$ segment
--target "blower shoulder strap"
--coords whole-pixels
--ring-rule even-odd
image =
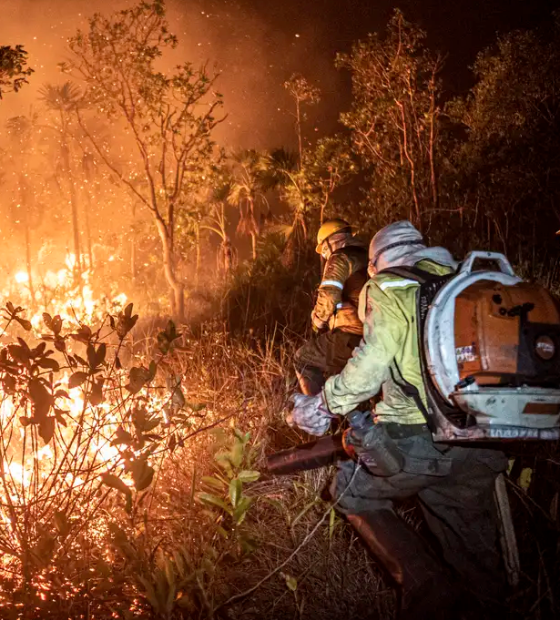
[[[419,349],[421,357],[421,369],[425,372],[424,352],[422,348],[422,334],[427,310],[431,301],[443,283],[452,277],[452,274],[443,277],[426,271],[414,266],[398,266],[382,270],[379,274],[391,274],[418,282],[420,286],[417,305],[418,315],[418,329]],[[398,365],[395,360],[394,367],[389,368],[392,380],[407,397],[412,399],[424,417],[430,432],[435,432],[434,421],[422,399],[418,388],[404,378]]]
[[[378,275],[389,274],[417,281],[421,285],[432,279],[436,278],[437,276],[415,266],[394,266],[396,267],[391,267],[378,272]]]
[[[433,420],[429,412],[422,399],[418,388],[404,378],[396,361],[394,363],[394,368],[390,367],[390,371],[391,377],[394,383],[407,397],[412,399],[417,407],[424,417],[427,425],[431,432],[435,432],[435,428]],[[398,373],[398,377],[394,375]]]

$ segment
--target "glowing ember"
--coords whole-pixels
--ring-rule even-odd
[[[29,281],[29,277],[27,273],[22,271],[20,271],[15,274],[14,279],[16,283],[21,284],[26,283]]]

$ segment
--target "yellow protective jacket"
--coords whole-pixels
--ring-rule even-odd
[[[400,376],[417,388],[424,403],[426,399],[419,358],[416,303],[419,286],[418,282],[388,273],[380,273],[369,280],[361,293],[359,305],[359,315],[364,324],[363,340],[340,374],[330,377],[324,387],[324,397],[331,413],[344,415],[382,391],[382,401],[377,404],[375,411],[382,421],[404,424],[421,424],[426,421],[412,399],[406,396],[393,380],[390,372],[400,383]],[[415,265],[425,271],[438,275],[448,274],[453,270],[428,260],[423,260]]]
[[[319,320],[328,325],[330,330],[336,329],[361,335],[363,327],[358,314],[358,307],[361,290],[367,281],[367,251],[361,244],[351,243],[334,251],[327,260],[324,269],[321,283],[319,287],[317,299],[313,313]]]

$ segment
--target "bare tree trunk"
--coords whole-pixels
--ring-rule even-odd
[[[26,251],[26,266],[28,281],[28,286],[30,294],[32,300],[34,300],[34,290],[32,274],[31,249],[31,233],[30,229],[29,198],[27,183],[23,174],[19,174],[19,180],[20,198],[23,209],[25,243]]]
[[[303,159],[303,146],[301,124],[301,115],[300,102],[298,98],[296,98],[296,128],[298,140],[299,158],[299,167],[301,170]]]
[[[251,232],[252,248],[252,257],[253,261],[256,261],[257,257],[257,237],[256,233],[253,231]]]
[[[93,268],[93,255],[92,248],[91,231],[90,222],[91,200],[91,196],[89,192],[86,192],[87,200],[86,198],[84,213],[85,226],[88,261],[89,269],[92,270]]]
[[[134,287],[136,285],[137,273],[137,269],[136,232],[136,204],[134,201],[132,204],[132,224],[130,230],[131,239],[130,242],[130,266],[132,279]]]
[[[324,212],[326,207],[328,203],[328,194],[323,202],[322,201],[320,212],[320,224],[321,226],[324,222]]]
[[[231,243],[228,237],[225,238],[222,244],[223,261],[223,265],[225,277],[228,276],[232,268],[232,250]]]
[[[35,298],[34,295],[34,290],[32,274],[31,251],[31,238],[29,224],[27,220],[27,215],[26,213],[25,232],[26,258],[26,266],[28,278],[28,284],[30,295],[33,302]]]
[[[416,223],[420,224],[420,210],[416,187],[415,172],[415,166],[414,161],[409,152],[408,143],[408,135],[407,124],[404,106],[400,101],[395,101],[401,112],[403,137],[403,150],[409,164],[410,170],[410,180],[416,217]]]
[[[436,115],[435,98],[435,94],[432,86],[432,89],[430,95],[430,126],[429,149],[430,176],[431,178],[432,196],[433,208],[437,210],[439,202],[439,196],[437,184],[437,180],[435,166],[435,119]],[[434,74],[433,80],[435,80],[435,76]]]
[[[199,284],[199,280],[201,261],[201,253],[200,230],[200,223],[197,222],[195,225],[195,232],[196,254],[195,277],[195,285],[197,288]]]
[[[81,273],[81,255],[78,210],[78,204],[76,192],[70,159],[69,148],[66,133],[66,125],[63,120],[61,135],[62,144],[61,145],[61,152],[69,189],[70,197],[72,220],[73,242],[75,258],[74,269],[74,277],[77,284]]]
[[[164,221],[160,217],[156,219],[157,229],[162,243],[164,272],[167,282],[171,289],[171,303],[172,313],[175,318],[180,321],[184,321],[184,284],[177,278],[175,262],[173,254],[173,249],[172,238],[168,229]]]

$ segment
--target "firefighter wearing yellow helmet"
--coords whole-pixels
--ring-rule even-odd
[[[362,334],[362,324],[358,316],[358,304],[360,292],[367,279],[367,249],[355,236],[349,223],[341,219],[333,219],[325,222],[318,231],[316,251],[326,260],[316,302],[311,315],[313,330],[319,334],[298,350],[295,357],[295,366],[301,390],[304,394],[314,395],[320,392],[324,383],[324,374],[330,375],[339,372],[360,342]]]

